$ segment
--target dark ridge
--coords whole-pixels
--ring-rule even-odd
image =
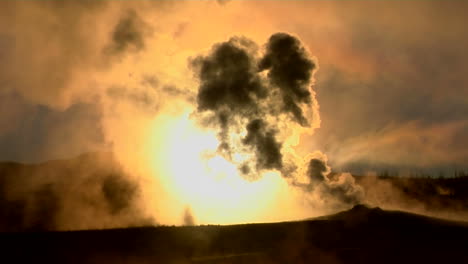
[[[351,209],[325,218],[294,222],[221,226],[147,227],[120,229],[56,232],[14,233],[0,233],[0,246],[6,263],[170,263],[331,263],[468,263],[466,248],[468,241],[468,225],[461,223],[446,221],[395,211],[387,211],[362,205],[357,205]]]
[[[390,224],[402,224],[415,222],[420,223],[451,225],[455,225],[468,226],[468,222],[451,220],[432,217],[418,214],[394,210],[384,210],[379,207],[375,207],[365,204],[357,204],[347,211],[343,211],[335,214],[314,218],[316,220],[323,220],[344,221],[350,224],[356,224],[358,223],[386,221]]]
[[[351,209],[327,216],[319,217],[319,219],[339,220],[343,220],[348,221],[352,219],[354,220],[357,219],[366,219],[372,217],[377,217],[381,215],[386,213],[381,208],[377,207],[371,207],[370,205],[364,204],[356,204],[358,205],[354,205]]]

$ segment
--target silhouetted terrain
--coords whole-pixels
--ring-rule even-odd
[[[150,225],[151,221],[133,205],[139,200],[139,189],[131,175],[127,175],[110,154],[95,153],[80,156],[74,159],[53,161],[34,165],[0,162],[0,240],[0,246],[4,259],[3,263],[221,263],[460,263],[468,263],[468,224],[464,222],[454,222],[398,211],[390,211],[359,205],[347,211],[328,216],[302,221],[292,222],[225,226],[145,227],[80,231],[50,232],[56,230],[84,229]],[[448,210],[458,215],[468,210],[467,177],[440,179],[431,178],[363,177],[356,176],[356,181],[364,188],[367,199],[386,204],[404,204],[422,206],[429,210]]]
[[[134,226],[151,225],[156,222],[141,210],[138,204],[143,202],[140,193],[140,186],[136,178],[124,171],[111,153],[87,153],[71,159],[55,160],[37,164],[25,164],[10,162],[0,162],[0,232],[23,231],[44,231],[112,228]],[[444,178],[414,177],[384,177],[354,176],[356,183],[363,187],[366,203],[385,208],[395,208],[454,219],[468,220],[468,177]]]
[[[468,223],[459,223],[396,211],[388,211],[359,205],[350,210],[333,215],[305,221],[264,224],[254,224],[223,226],[150,227],[93,231],[81,231],[38,233],[0,233],[0,244],[3,256],[10,263],[241,263],[468,263]]]

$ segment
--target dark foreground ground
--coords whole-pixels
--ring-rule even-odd
[[[327,217],[297,222],[224,226],[166,227],[153,227],[90,231],[19,233],[0,233],[0,246],[2,253],[3,263],[234,263],[468,263],[468,224],[461,222],[451,222],[407,213],[384,211],[378,208],[370,208],[359,205],[350,210]]]

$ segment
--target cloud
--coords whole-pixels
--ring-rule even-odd
[[[330,162],[346,170],[359,163],[361,168],[370,167],[377,170],[393,167],[393,169],[403,171],[408,169],[408,163],[413,162],[412,169],[437,173],[436,156],[445,168],[461,163],[458,155],[463,153],[464,139],[457,137],[459,146],[448,143],[454,139],[451,133],[443,134],[447,139],[447,147],[429,147],[432,143],[418,144],[416,139],[409,143],[405,133],[397,134],[396,130],[405,129],[416,123],[414,134],[427,134],[424,130],[438,130],[463,120],[468,112],[466,101],[468,79],[461,70],[467,58],[464,47],[468,42],[466,35],[466,28],[461,27],[463,18],[461,11],[466,9],[466,3],[452,3],[447,5],[434,2],[428,3],[408,3],[399,8],[387,3],[375,3],[373,8],[377,8],[380,12],[372,12],[369,6],[352,3],[347,6],[330,5],[329,13],[336,16],[335,29],[326,29],[333,32],[327,37],[318,30],[309,31],[306,25],[300,30],[302,39],[310,44],[321,61],[321,70],[317,77],[316,87],[318,99],[321,104],[321,118],[325,121],[313,137],[306,138],[302,141],[304,148],[320,149],[329,155]],[[402,24],[398,17],[393,15],[396,10],[410,19],[412,23]],[[389,138],[387,130],[394,130],[393,139],[386,143],[382,142],[382,137]],[[440,136],[431,133],[427,140],[434,142],[439,140]],[[458,133],[463,133],[464,129],[458,126]],[[421,161],[433,159],[433,164]],[[433,23],[442,19],[445,23]],[[442,154],[435,154],[435,148]],[[376,21],[369,25],[368,20]],[[349,163],[345,164],[345,159],[349,159]],[[357,169],[352,172],[361,173]],[[363,156],[367,157],[359,160]]]
[[[298,163],[297,154],[286,143],[294,134],[287,129],[300,129],[311,125],[310,120],[318,116],[317,104],[312,87],[314,74],[318,64],[312,60],[298,38],[286,33],[275,33],[269,39],[263,53],[258,50],[258,45],[243,37],[232,38],[226,42],[215,44],[208,56],[200,56],[193,60],[192,65],[200,82],[197,98],[197,113],[200,118],[205,118],[208,111],[208,126],[214,125],[221,143],[218,148],[218,152],[232,162],[237,163],[240,173],[254,179],[259,177],[266,170],[275,170],[281,173],[289,183],[303,191],[310,203],[314,206],[340,208],[362,202],[364,197],[363,188],[356,184],[351,174],[345,173],[331,177],[331,171],[326,163],[327,157],[319,152],[308,155],[309,161],[305,167]],[[232,157],[239,153],[249,157],[239,162]],[[308,178],[304,183],[300,179],[304,177]],[[312,115],[314,109],[317,116]]]
[[[323,160],[316,158],[312,158],[309,162],[307,173],[308,176],[312,184],[317,183],[321,183],[327,180],[326,175],[330,173],[330,169],[325,163]]]
[[[0,160],[7,160],[25,162],[41,162],[53,158],[63,158],[78,155],[84,152],[94,151],[108,149],[109,145],[105,138],[103,128],[101,124],[102,120],[102,109],[97,105],[93,103],[80,103],[74,104],[63,110],[56,109],[43,105],[38,105],[32,104],[24,98],[16,93],[0,95]]]
[[[112,33],[111,41],[103,50],[104,54],[110,56],[120,56],[126,52],[138,52],[146,48],[145,41],[146,35],[150,35],[152,30],[150,26],[141,18],[135,10],[131,9],[126,12],[120,19],[116,25]]]
[[[358,204],[365,201],[365,193],[363,188],[357,184],[353,176],[349,173],[332,173],[330,168],[327,164],[327,156],[319,152],[316,152],[308,155],[310,158],[307,168],[306,174],[310,180],[306,183],[301,183],[293,182],[293,184],[305,190],[310,193],[309,202],[316,206],[328,207],[330,208],[339,209],[346,208],[346,206]]]
[[[248,123],[246,129],[247,133],[246,137],[241,141],[246,145],[252,146],[255,150],[255,154],[257,157],[257,169],[275,169],[280,170],[282,167],[281,145],[275,137],[276,132],[273,130],[267,130],[265,123],[260,119],[255,119]]]
[[[268,76],[271,83],[280,89],[283,103],[283,110],[290,112],[293,116],[294,120],[304,126],[308,125],[307,119],[303,114],[300,104],[312,104],[310,88],[313,74],[316,69],[315,63],[310,59],[300,41],[296,38],[288,34],[282,33],[277,33],[271,36],[267,44],[266,53],[260,62],[260,70],[268,70]]]
[[[125,178],[117,174],[113,174],[108,176],[103,180],[101,188],[103,196],[104,196],[108,204],[109,208],[111,214],[117,214],[123,210],[131,206],[132,200],[137,194],[138,186],[134,183]]]
[[[32,205],[27,209],[31,211],[32,219],[27,219],[29,225],[31,225],[26,229],[41,230],[52,230],[55,228],[57,220],[56,217],[58,212],[61,208],[61,201],[58,196],[52,184],[45,184],[32,193]],[[25,219],[16,219],[23,223],[24,220]],[[25,215],[28,215],[27,211]]]
[[[249,40],[242,38],[232,38],[228,41],[214,46],[211,55],[206,57],[200,56],[194,59],[191,66],[195,68],[200,79],[200,85],[197,97],[198,108],[200,112],[205,110],[220,111],[227,109],[224,111],[238,111],[243,115],[247,115],[257,109],[256,100],[264,97],[266,92],[257,73],[255,62],[249,50],[255,49],[255,44]]]
[[[3,39],[13,45],[1,45],[8,55],[1,67],[0,74],[1,92],[15,90],[29,100],[57,107],[64,107],[69,103],[70,97],[76,88],[78,77],[77,70],[86,67],[91,67],[94,63],[94,53],[95,47],[100,41],[86,25],[89,20],[93,24],[98,19],[101,12],[107,8],[106,2],[86,1],[61,1],[53,2],[15,3],[11,2],[5,3],[2,8],[4,12],[14,14],[14,19],[10,15],[2,16],[0,31]],[[14,30],[9,29],[9,25],[14,24]]]
[[[14,25],[14,30],[6,26],[0,26],[0,39],[1,57],[5,59],[1,66],[0,77],[0,93],[14,91],[32,102],[46,105],[55,108],[64,108],[78,101],[88,101],[100,94],[97,85],[103,77],[104,73],[111,70],[129,55],[136,55],[145,49],[147,40],[152,36],[153,28],[142,18],[141,13],[153,9],[155,5],[144,8],[144,4],[131,4],[101,1],[72,1],[66,0],[59,3],[44,2],[24,3],[5,3],[2,12],[15,14],[14,18],[10,15],[2,16],[2,25]],[[160,4],[161,9],[166,4]]]
[[[23,165],[15,163],[0,163],[1,182],[0,195],[0,231],[7,231],[87,229],[92,228],[109,228],[113,227],[154,224],[154,220],[140,208],[141,199],[140,188],[137,179],[124,171],[111,154],[105,153],[84,155],[68,160],[59,160],[33,165]]]
[[[257,102],[266,96],[266,89],[262,83],[256,65],[253,53],[257,47],[253,42],[245,38],[235,37],[226,42],[218,44],[213,47],[210,55],[206,56],[199,56],[192,60],[192,67],[200,80],[200,84],[197,95],[197,108],[198,112],[203,112],[208,111],[212,114],[209,119],[211,123],[215,123],[219,128],[220,149],[230,155],[232,142],[230,142],[229,135],[230,130],[242,126],[240,118],[250,118],[264,115],[263,110]]]
[[[133,3],[98,1],[64,1],[55,2],[5,3],[0,11],[0,117],[0,160],[33,163],[72,157],[84,153],[99,151],[113,151],[118,161],[133,174],[115,172],[108,168],[96,169],[93,165],[76,173],[59,169],[55,172],[31,172],[39,178],[55,177],[41,182],[32,176],[12,182],[20,192],[13,194],[9,193],[2,215],[9,219],[7,226],[17,223],[15,230],[28,229],[73,229],[132,225],[134,219],[130,215],[141,216],[141,208],[153,207],[155,203],[142,203],[138,196],[150,189],[148,183],[143,187],[133,179],[145,175],[149,183],[153,176],[141,165],[135,165],[132,160],[144,160],[139,141],[148,140],[141,136],[153,120],[161,104],[161,99],[170,94],[170,104],[174,105],[172,98],[183,97],[176,92],[186,91],[175,84],[160,72],[161,65],[155,63],[167,50],[166,43],[163,51],[155,56],[154,49],[147,49],[155,25],[161,39],[167,33],[151,20],[152,15],[156,16],[174,5],[163,3]],[[158,76],[157,80],[149,77],[145,83],[140,83],[143,76]],[[63,186],[61,179],[68,179],[69,186]],[[151,67],[147,67],[142,61],[151,61]],[[58,177],[59,172],[68,177]]]
[[[220,141],[219,152],[232,161],[232,155],[241,152],[250,153],[252,160],[245,160],[239,163],[240,173],[257,174],[262,171],[274,169],[279,170],[283,169],[282,141],[278,135],[288,123],[287,118],[300,126],[308,126],[310,117],[306,117],[303,112],[304,107],[309,113],[317,105],[311,91],[316,64],[309,56],[299,40],[294,36],[284,33],[276,33],[269,38],[264,54],[259,53],[259,45],[244,37],[234,37],[225,42],[214,45],[209,55],[205,56],[199,56],[192,60],[192,67],[200,81],[197,97],[197,112],[209,121],[204,123],[213,124],[217,127]],[[239,137],[243,130],[246,137]]]
[[[461,2],[441,3],[407,3],[398,7],[389,3],[298,3],[294,5],[284,2],[232,2],[221,7],[217,2],[199,3],[78,1],[41,2],[5,2],[0,13],[0,159],[33,162],[72,156],[89,151],[113,149],[127,167],[137,170],[150,153],[141,150],[148,146],[149,130],[161,109],[175,112],[195,106],[198,121],[217,131],[221,142],[217,151],[225,158],[235,163],[244,177],[259,175],[268,170],[278,170],[287,180],[307,174],[308,164],[301,167],[298,156],[316,149],[327,153],[334,170],[357,171],[356,167],[376,169],[417,167],[438,172],[440,168],[466,167],[465,117],[467,113],[467,79],[463,70],[466,59],[467,34],[464,25],[466,4]],[[23,199],[7,205],[13,216],[33,203]],[[105,200],[101,184],[91,184],[94,194],[102,197],[101,210],[112,208]],[[332,181],[337,174],[344,183],[352,179],[344,174],[320,172]],[[203,54],[195,58],[187,70],[186,59],[195,54]],[[317,72],[318,64],[307,47],[320,59],[321,72]],[[254,28],[247,15],[253,13],[257,14]],[[42,192],[55,192],[58,185],[51,185]],[[200,51],[223,39],[208,52]],[[235,32],[249,37],[229,38]],[[172,221],[180,223],[180,209]],[[407,17],[407,23],[401,23],[401,16]],[[296,34],[283,33],[271,34],[279,30]],[[189,75],[195,71],[195,81]],[[317,99],[321,102],[320,116]]]
[[[468,129],[468,125],[466,121],[439,122],[434,124],[429,124],[419,121],[412,121],[399,124],[395,123],[375,132],[349,138],[341,147],[329,146],[328,151],[334,158],[334,164],[344,170],[351,170],[356,173],[362,174],[369,170],[379,172],[388,171],[396,174],[405,172],[437,174],[441,173],[450,174],[456,168],[462,169],[467,156],[466,147],[468,143],[464,136]]]

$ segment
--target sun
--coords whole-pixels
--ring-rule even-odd
[[[159,174],[164,174],[163,181],[168,191],[175,195],[181,204],[190,207],[198,224],[227,224],[266,221],[270,220],[274,216],[270,212],[278,202],[280,195],[288,186],[277,172],[267,172],[255,181],[250,181],[244,178],[239,174],[237,166],[216,153],[219,142],[214,132],[200,128],[190,117],[191,109],[187,110],[177,117],[162,117],[156,121],[158,125],[158,131],[154,136],[158,138],[158,146],[153,154],[157,159]]]

